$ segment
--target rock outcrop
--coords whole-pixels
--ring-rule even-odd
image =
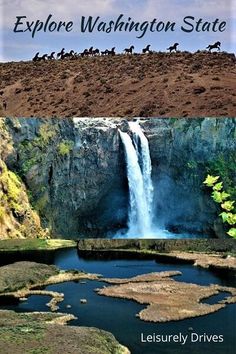
[[[18,118],[20,119],[5,119],[5,127],[13,142],[14,151],[6,156],[5,161],[9,168],[20,175],[32,197],[33,205],[40,215],[43,226],[50,229],[53,235],[74,238],[86,236],[93,237],[103,237],[109,233],[126,226],[128,209],[128,191],[124,153],[118,130],[129,131],[126,119],[96,118],[52,119]],[[218,223],[216,206],[209,196],[209,191],[204,190],[202,183],[207,173],[222,173],[229,188],[233,191],[234,181],[235,119],[214,118],[196,119],[173,119],[141,119],[140,124],[149,141],[152,162],[155,191],[155,217],[159,225],[175,232],[192,232],[196,234],[224,237],[226,234],[222,226]]]
[[[3,119],[1,119],[0,124],[0,239],[13,238],[34,238],[38,237],[43,238],[47,236],[47,232],[41,228],[40,218],[36,211],[33,210],[30,204],[28,193],[26,187],[16,171],[11,171],[3,160],[7,160],[8,156],[17,155],[14,151],[13,142],[11,137],[7,130]]]

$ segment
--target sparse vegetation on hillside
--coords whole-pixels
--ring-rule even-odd
[[[235,54],[198,52],[193,54],[188,52],[176,53],[160,53],[149,55],[129,55],[105,56],[80,58],[76,60],[61,60],[36,63],[32,62],[6,63],[0,65],[0,74],[2,79],[0,85],[1,99],[8,104],[3,115],[14,116],[58,117],[85,116],[150,116],[199,117],[214,116],[236,116],[236,101],[234,92],[236,76],[235,61]]]

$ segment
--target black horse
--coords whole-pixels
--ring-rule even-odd
[[[211,45],[207,45],[209,46],[205,49],[209,49],[208,50],[210,53],[212,49],[218,49],[216,50],[220,51],[221,43],[222,42],[217,41],[217,42]]]
[[[33,58],[32,60],[35,62],[39,60],[39,52],[37,52]]]
[[[130,48],[125,48],[124,50],[125,54],[132,54],[134,49],[134,48],[133,44]]]
[[[147,45],[142,51],[143,54],[148,53],[150,53],[150,46],[152,45]]]
[[[63,49],[58,53],[57,54],[57,59],[60,59],[63,54],[64,56],[65,52],[65,48],[61,48]]]
[[[72,50],[68,53],[63,53],[65,54],[61,55],[61,59],[63,60],[69,58],[69,59],[73,58],[74,54],[74,50]]]
[[[170,53],[173,51],[177,52],[177,47],[179,44],[180,43],[176,43],[172,46],[171,46],[168,48],[166,49],[170,51]]]
[[[52,53],[48,56],[48,60],[53,60],[56,58],[54,56],[55,52],[50,52]]]
[[[107,50],[107,55],[115,56],[113,55],[117,54],[115,52],[115,48],[114,46],[111,50]]]

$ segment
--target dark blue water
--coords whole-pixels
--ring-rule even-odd
[[[132,301],[112,298],[97,295],[94,289],[107,284],[95,281],[86,281],[85,284],[71,282],[48,286],[47,290],[56,290],[65,294],[65,299],[60,305],[59,311],[72,313],[79,318],[69,325],[92,326],[112,332],[119,341],[126,346],[135,354],[151,354],[188,353],[230,354],[235,352],[236,346],[235,334],[236,330],[236,305],[232,304],[213,314],[181,321],[162,323],[152,323],[139,320],[135,315],[145,307]],[[192,266],[188,264],[175,264],[161,263],[157,260],[129,259],[94,259],[78,256],[76,250],[62,250],[51,253],[47,263],[53,263],[63,269],[82,269],[87,272],[99,273],[106,277],[130,277],[150,272],[170,270],[180,270],[183,275],[175,277],[180,281],[191,282],[204,285],[217,284],[229,286],[236,286],[235,274],[214,272]],[[145,339],[147,334],[177,334],[181,333],[190,337],[193,332],[199,335],[223,335],[224,339],[223,343],[212,343],[198,341],[193,343],[188,339],[185,345],[178,343],[141,343],[141,333]],[[48,311],[47,303],[50,298],[42,296],[31,296],[26,302],[6,307],[19,311]],[[229,295],[225,293],[205,301],[213,304]],[[84,305],[79,303],[81,298],[86,298],[88,302]],[[26,254],[23,259],[34,258],[32,253]],[[36,261],[42,261],[38,252]],[[71,305],[70,310],[65,306]],[[43,257],[45,262],[45,253]]]

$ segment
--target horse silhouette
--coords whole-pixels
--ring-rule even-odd
[[[177,53],[177,47],[179,44],[180,43],[175,43],[175,44],[171,46],[168,48],[166,49],[170,51],[170,54],[172,51],[176,51]]]
[[[125,48],[124,50],[125,54],[132,54],[134,49],[134,48],[133,44],[130,48]]]
[[[205,49],[209,49],[208,50],[210,53],[212,49],[218,49],[216,50],[220,51],[221,43],[222,42],[217,41],[217,42],[211,45],[207,45],[209,46]]]

